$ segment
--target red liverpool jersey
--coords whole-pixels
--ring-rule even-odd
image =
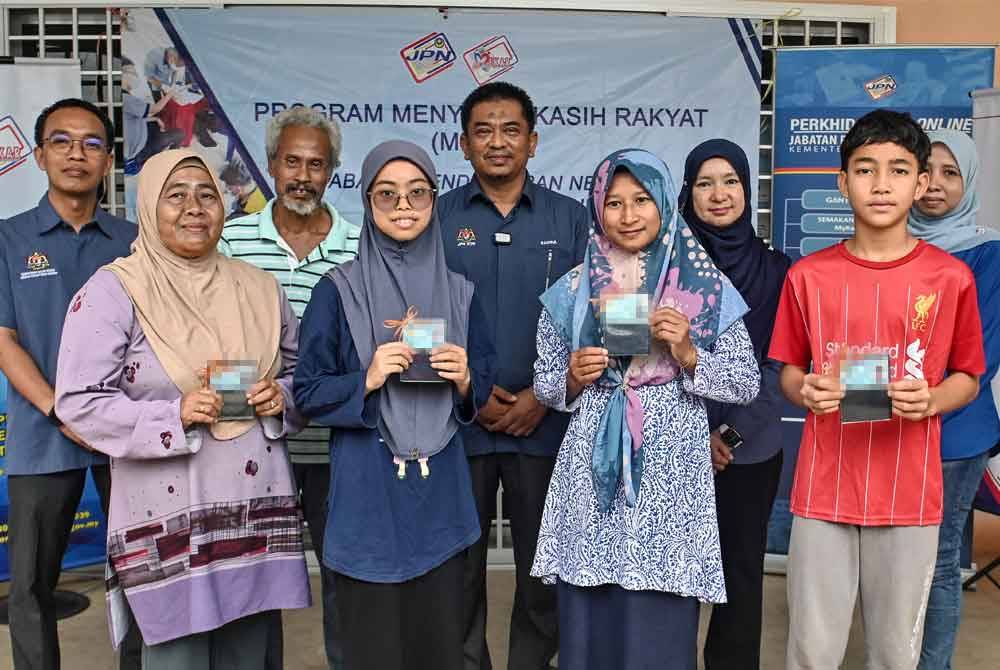
[[[889,354],[890,379],[926,379],[933,388],[952,370],[980,376],[985,370],[982,335],[973,275],[965,264],[933,246],[920,241],[911,253],[893,262],[872,262],[853,257],[842,243],[805,257],[790,269],[783,289],[769,356],[786,363],[826,374],[836,374],[843,354]],[[858,525],[937,525],[942,519],[942,481],[940,451],[940,416],[913,422],[893,416],[892,420],[842,424],[839,411],[821,417],[808,413],[800,447],[791,502],[794,515]]]

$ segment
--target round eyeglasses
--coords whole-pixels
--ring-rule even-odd
[[[405,197],[411,208],[415,210],[424,210],[431,206],[436,189],[424,187],[415,187],[407,193],[401,193],[391,189],[380,189],[369,192],[374,207],[385,213],[393,212],[398,207],[400,199]]]
[[[85,154],[97,155],[107,152],[107,144],[103,139],[96,137],[88,137],[81,139],[76,139],[72,138],[68,135],[60,133],[55,133],[43,140],[43,144],[47,145],[52,151],[62,154],[68,154],[76,143],[80,143],[82,149]]]

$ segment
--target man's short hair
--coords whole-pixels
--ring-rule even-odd
[[[34,133],[35,144],[39,147],[43,145],[45,125],[49,117],[56,111],[75,108],[82,109],[96,116],[102,123],[104,130],[108,153],[114,153],[114,127],[112,121],[104,111],[92,103],[78,98],[64,98],[43,109],[36,121]]]
[[[841,170],[847,172],[850,158],[855,151],[864,145],[890,143],[895,144],[912,153],[916,158],[920,172],[926,172],[928,168],[928,160],[931,150],[931,143],[927,135],[910,114],[886,109],[877,109],[859,118],[845,137],[840,147]]]
[[[524,89],[504,81],[498,81],[485,84],[473,90],[462,103],[461,112],[462,133],[468,133],[472,110],[477,104],[489,101],[514,100],[520,104],[524,117],[527,122],[529,132],[534,132],[536,120],[536,109],[530,97]]]
[[[266,133],[266,152],[269,160],[274,160],[277,156],[281,135],[285,127],[305,126],[319,129],[327,134],[330,145],[330,154],[329,159],[332,171],[339,166],[342,147],[342,136],[337,123],[316,110],[302,106],[295,106],[276,115],[269,121]]]

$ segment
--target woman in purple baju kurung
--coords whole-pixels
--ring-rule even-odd
[[[168,151],[151,158],[138,178],[140,234],[131,255],[99,270],[80,291],[69,307],[60,350],[56,390],[56,412],[90,447],[111,456],[112,482],[108,540],[108,583],[109,623],[116,646],[125,634],[131,610],[144,638],[143,668],[148,670],[229,668],[264,669],[267,610],[309,607],[310,595],[302,543],[301,521],[284,436],[301,428],[303,421],[294,408],[290,388],[297,355],[297,319],[273,277],[247,264],[222,257],[215,250],[225,217],[219,186],[193,151]],[[221,422],[222,397],[208,386],[205,368],[212,360],[239,360],[256,367],[256,381],[246,394],[257,418]]]

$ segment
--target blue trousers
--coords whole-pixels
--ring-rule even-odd
[[[559,620],[559,668],[567,670],[696,670],[699,603],[696,598],[655,591],[630,591],[616,585],[604,585],[593,587],[578,587],[559,580],[557,584]]]
[[[989,456],[988,452],[972,458],[943,462],[943,519],[940,527],[936,566],[928,601],[921,654],[918,670],[950,670],[961,614],[962,592],[959,560],[964,528],[971,510],[972,502],[979,487]]]

